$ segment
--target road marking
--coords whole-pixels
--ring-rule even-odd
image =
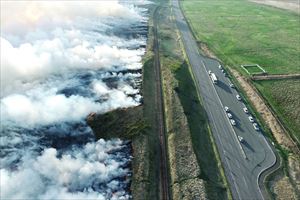
[[[235,136],[236,142],[237,142],[239,147],[240,147],[241,152],[244,158],[247,159],[247,157],[239,141],[236,133],[234,129],[231,124],[230,120],[228,119],[227,114],[225,117],[230,125],[230,127],[233,132]],[[220,98],[215,88],[213,83],[212,82],[211,80],[210,82],[212,85],[213,89],[215,93],[218,98],[217,98],[219,102],[222,107],[222,110],[224,110],[224,106],[220,99]],[[201,60],[202,64],[206,72],[208,73],[208,71],[205,65],[205,64],[201,58]]]
[[[247,183],[244,176],[243,175],[243,180],[245,184],[246,188],[247,187]]]

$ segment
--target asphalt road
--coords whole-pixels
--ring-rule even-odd
[[[274,165],[276,161],[276,157],[271,147],[261,131],[256,131],[248,118],[249,114],[246,114],[243,110],[244,105],[242,101],[238,101],[236,97],[238,93],[235,89],[229,87],[229,80],[218,67],[219,65],[218,61],[201,55],[198,50],[197,44],[189,28],[179,7],[178,0],[172,0],[173,9],[178,28],[181,34],[181,38],[195,78],[197,88],[202,98],[203,102],[208,118],[220,155],[227,179],[229,182],[232,193],[234,199],[264,199],[258,183],[259,175],[264,171]],[[236,122],[236,126],[231,125],[223,106],[228,106]],[[219,80],[217,84],[213,84],[208,73],[209,70],[216,74]],[[239,142],[238,136],[244,137],[244,142]]]

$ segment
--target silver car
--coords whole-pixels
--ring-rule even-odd
[[[244,142],[244,138],[243,137],[238,135],[238,138],[240,142]]]
[[[229,107],[225,106],[224,109],[227,113],[228,112],[230,111],[229,108]]]
[[[231,119],[230,121],[233,126],[237,125],[236,124],[235,120]]]
[[[260,130],[259,129],[258,124],[257,123],[253,123],[253,126],[256,131]]]
[[[248,117],[248,118],[250,122],[254,122],[254,118],[251,116]]]
[[[237,100],[239,100],[240,102],[241,98],[240,95],[236,95]]]
[[[232,114],[228,112],[227,115],[229,119],[232,119]]]

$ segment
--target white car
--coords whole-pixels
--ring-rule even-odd
[[[244,142],[244,138],[242,136],[238,136],[238,138],[240,142]]]
[[[248,118],[250,122],[254,122],[254,118],[251,116],[248,117]]]
[[[221,70],[223,74],[224,72],[223,68],[222,70]]]
[[[236,124],[235,120],[231,119],[230,121],[233,126],[237,125]]]
[[[243,111],[246,113],[248,113],[248,109],[245,107],[244,106]]]
[[[229,108],[229,107],[225,106],[224,109],[227,113],[228,112],[230,111]]]
[[[222,67],[223,66],[219,65],[219,69],[222,69]]]
[[[234,84],[230,83],[230,87],[233,88],[235,88]]]
[[[232,118],[232,114],[228,112],[227,115],[230,120]]]
[[[236,95],[237,100],[239,100],[240,102],[241,98],[240,95]]]
[[[209,75],[212,75],[210,74],[212,73],[210,69],[208,72]]]
[[[253,126],[256,131],[260,130],[259,129],[258,124],[257,123],[253,123]]]

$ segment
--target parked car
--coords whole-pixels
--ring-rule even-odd
[[[254,118],[251,116],[248,117],[248,118],[250,122],[254,122]]]
[[[243,111],[246,113],[248,113],[248,109],[245,107],[244,106]]]
[[[239,100],[240,102],[241,98],[240,95],[236,95],[237,100]]]
[[[230,87],[233,88],[235,88],[234,84],[230,83]]]
[[[227,113],[228,112],[230,111],[229,108],[229,107],[225,106],[224,109]]]
[[[238,135],[238,138],[240,142],[244,142],[244,138],[243,137]]]
[[[236,124],[235,120],[231,119],[230,121],[233,126],[237,125]]]
[[[222,67],[223,66],[219,65],[219,69],[222,69]]]
[[[258,124],[257,123],[253,123],[253,126],[256,131],[260,130],[259,129]]]
[[[232,114],[228,112],[227,115],[230,120],[232,118]]]
[[[208,72],[209,75],[212,75],[210,74],[212,73],[210,69]]]

